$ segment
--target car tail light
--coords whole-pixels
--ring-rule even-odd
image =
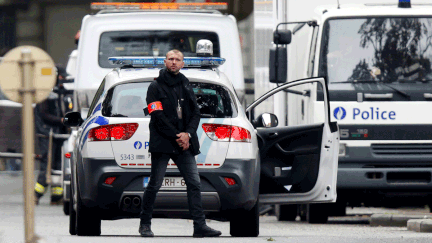
[[[235,185],[236,183],[236,182],[233,178],[225,177],[224,176],[225,181],[231,186]]]
[[[242,142],[251,142],[251,135],[249,131],[248,130],[241,127],[233,126],[231,126],[231,141]]]
[[[111,185],[112,185],[112,184],[116,179],[116,177],[108,177],[107,179],[106,177],[104,184]]]
[[[216,124],[202,124],[202,128],[209,138],[215,141],[221,141],[244,142],[251,142],[251,136],[250,132],[246,129],[241,127],[228,125]]]
[[[67,152],[69,153],[65,153],[65,157],[69,159],[70,157],[71,159],[71,153]]]
[[[90,130],[88,135],[89,141],[110,141],[127,140],[133,136],[133,135],[136,131],[138,127],[138,123],[128,123],[124,124],[119,124],[105,125],[94,128]]]

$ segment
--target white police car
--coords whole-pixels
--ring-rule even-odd
[[[267,113],[250,122],[235,93],[232,83],[216,67],[225,61],[221,58],[184,58],[185,68],[180,71],[189,79],[195,93],[201,113],[201,121],[197,132],[202,150],[196,158],[202,185],[202,200],[206,218],[230,222],[230,235],[235,236],[259,236],[259,218],[258,203],[279,204],[322,202],[334,202],[336,198],[336,182],[339,136],[337,124],[330,121],[327,93],[325,88],[325,122],[320,124],[293,126],[278,126],[275,115]],[[115,69],[104,78],[89,109],[86,121],[82,120],[79,112],[68,113],[65,117],[65,125],[79,127],[72,157],[72,175],[70,219],[70,233],[80,235],[101,235],[101,220],[139,217],[142,196],[150,175],[151,155],[148,151],[150,116],[144,113],[147,88],[158,76],[164,58],[110,58],[113,63],[123,63],[124,67]],[[175,164],[170,160],[165,179],[156,199],[153,217],[189,218],[185,184]],[[247,108],[250,118],[254,107],[275,93],[299,84],[318,83],[327,86],[323,78],[314,78],[287,83],[269,92]]]

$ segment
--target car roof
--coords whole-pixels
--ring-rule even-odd
[[[152,81],[156,79],[159,75],[159,73],[162,68],[117,68],[107,74],[105,84],[105,89],[108,89],[117,84],[138,81]],[[183,68],[180,72],[188,78],[192,82],[200,82],[217,84],[222,85],[229,89],[232,92],[234,92],[233,86],[226,75],[218,70],[217,68],[208,69],[200,68]]]

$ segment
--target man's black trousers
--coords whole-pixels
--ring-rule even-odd
[[[40,169],[37,181],[39,184],[46,188],[48,185],[46,181],[46,176],[48,161],[48,153],[49,149],[48,142],[49,142],[48,138],[40,137],[38,138],[39,144],[38,143],[39,149],[42,156],[40,163]],[[54,139],[53,137],[52,146],[52,170],[61,170],[61,148],[64,140]],[[62,198],[62,194],[51,196],[52,201],[56,201]],[[36,196],[39,198],[43,196],[43,193],[36,193]],[[61,185],[51,185],[54,186],[61,187]]]
[[[190,213],[194,223],[194,227],[201,227],[205,225],[205,216],[203,212],[201,196],[201,185],[195,158],[188,149],[177,155],[173,154],[155,153],[150,154],[152,163],[150,180],[144,192],[142,205],[142,209],[140,217],[141,220],[140,225],[150,225],[151,223],[153,208],[157,193],[161,187],[170,157],[174,161],[186,183],[189,208]]]

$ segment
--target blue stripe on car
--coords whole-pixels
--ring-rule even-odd
[[[101,103],[99,103],[96,107],[92,115],[94,115],[97,111],[101,110]]]

